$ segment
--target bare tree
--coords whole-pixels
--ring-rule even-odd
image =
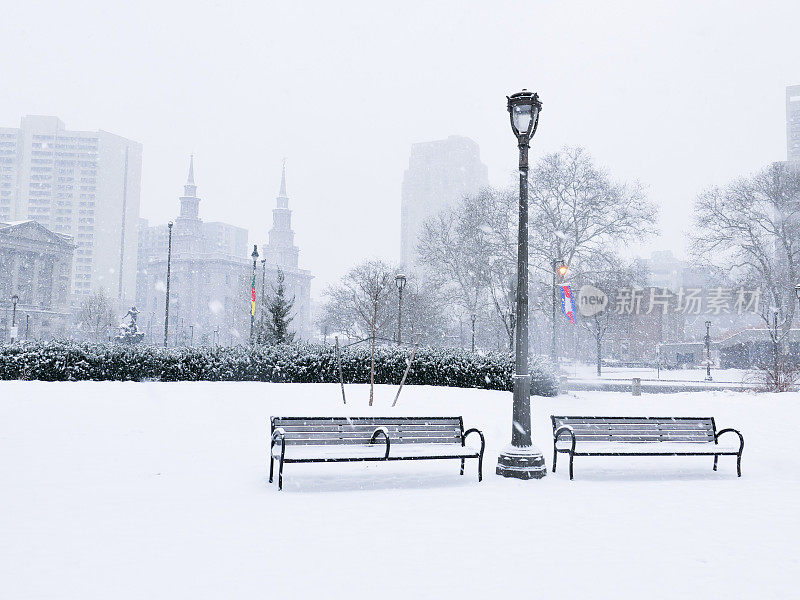
[[[655,231],[656,207],[645,198],[641,186],[613,182],[606,172],[596,167],[587,152],[580,148],[564,148],[559,152],[544,156],[532,170],[529,179],[530,229],[533,305],[541,310],[551,307],[551,260],[561,257],[572,266],[604,256],[611,260],[619,246],[640,239]],[[438,277],[452,290],[453,302],[469,314],[475,314],[483,303],[492,306],[508,338],[509,348],[513,348],[515,328],[518,208],[518,194],[515,188],[497,189],[486,188],[475,194],[466,196],[455,209],[447,210],[425,224],[418,247],[420,259],[434,277]]]
[[[110,301],[106,295],[103,289],[99,289],[81,302],[78,314],[78,329],[91,340],[98,342],[108,340],[107,332],[111,329],[115,329],[118,325],[118,321]]]
[[[369,337],[371,344],[370,394],[369,406],[372,406],[374,395],[374,354],[376,339],[380,334],[387,335],[389,326],[396,314],[392,309],[391,295],[394,290],[394,277],[397,270],[381,260],[370,260],[359,264],[345,275],[339,283],[329,287],[326,293],[329,299],[326,305],[326,313],[331,317],[325,321],[334,324],[338,318],[341,324],[364,337]]]
[[[449,302],[471,316],[477,314],[484,303],[488,288],[488,259],[490,255],[479,197],[488,192],[484,191],[476,197],[466,196],[456,208],[447,209],[423,225],[417,248],[420,263],[425,266],[431,279],[444,291]]]
[[[709,265],[723,268],[735,280],[748,285],[759,287],[766,296],[759,304],[760,313],[769,330],[775,330],[774,336],[783,340],[790,329],[795,312],[794,287],[800,277],[800,169],[787,163],[776,163],[752,176],[735,181],[724,187],[711,188],[700,195],[695,203],[695,221],[696,231],[692,238],[692,251],[697,260]],[[773,310],[778,310],[777,327]],[[774,338],[773,342],[776,346],[780,340]]]
[[[532,261],[537,261],[549,272],[552,259],[562,259],[571,265],[587,259],[605,255],[612,255],[617,248],[656,232],[657,209],[655,204],[648,200],[641,185],[615,182],[606,171],[596,166],[586,150],[579,147],[564,147],[558,152],[543,156],[532,169],[529,179],[530,220]]]
[[[342,331],[355,338],[382,337],[390,336],[396,313],[392,300],[393,284],[396,268],[380,260],[369,260],[361,263],[353,268],[338,282],[329,286],[325,293],[327,297],[323,320],[335,331]]]

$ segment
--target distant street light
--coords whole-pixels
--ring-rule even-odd
[[[260,302],[263,307],[265,295],[265,286],[266,264],[267,260],[268,259],[264,258],[260,260],[262,267],[262,277],[261,296],[261,300]]]
[[[569,269],[562,259],[553,259],[551,267],[552,275],[552,339],[551,356],[553,363],[557,365],[558,360],[557,343],[557,306],[558,302],[557,283],[557,277],[560,277],[559,281],[562,281]]]
[[[173,223],[171,220],[168,224],[168,249],[167,264],[166,287],[165,310],[164,339],[163,345],[166,348],[168,344],[169,308],[170,300],[170,289],[171,267],[171,258],[172,236]]]
[[[474,311],[471,315],[471,331],[472,335],[471,346],[471,350],[474,354],[475,350],[475,325],[477,317],[476,313]]]
[[[15,293],[11,298],[13,308],[12,311],[11,339],[10,340],[13,344],[17,336],[16,333],[16,310],[17,304],[19,300],[19,296]]]
[[[705,380],[708,381],[713,381],[711,373],[711,348],[710,346],[711,342],[710,331],[711,321],[705,321],[706,331],[705,341],[706,349],[706,360],[707,372]]]
[[[543,455],[532,443],[531,429],[530,388],[531,379],[528,368],[528,192],[528,153],[530,140],[536,131],[542,106],[536,94],[524,90],[507,98],[507,104],[512,130],[517,139],[519,154],[519,184],[520,188],[519,210],[516,306],[516,341],[515,372],[513,382],[512,430],[511,445],[505,448],[499,456],[496,471],[498,475],[523,479],[542,478],[547,474]]]
[[[397,342],[399,346],[402,341],[402,301],[403,291],[407,282],[407,277],[401,273],[396,275],[395,279],[395,283],[398,290],[399,297],[398,302],[399,302],[398,309],[398,329]]]
[[[255,290],[257,261],[259,256],[257,248],[257,245],[254,245],[251,257],[253,260],[252,281],[251,286],[251,308],[250,331],[250,344],[253,345],[255,341],[254,338],[255,311],[256,301],[256,294]]]

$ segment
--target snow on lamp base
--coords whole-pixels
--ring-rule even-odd
[[[534,446],[521,447],[507,446],[498,457],[498,463],[496,469],[496,474],[505,477],[511,477],[525,480],[532,479],[540,479],[546,476],[547,471],[544,458],[541,452]]]

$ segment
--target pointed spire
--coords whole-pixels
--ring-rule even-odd
[[[184,197],[196,197],[197,187],[195,183],[194,176],[193,153],[190,157],[190,163],[188,175],[186,184],[184,186]]]
[[[190,158],[190,164],[188,176],[187,180],[187,184],[195,185],[194,177],[193,156],[191,153]]]
[[[282,170],[281,183],[280,188],[279,197],[283,198],[287,198],[286,185],[286,157],[283,160]]]
[[[277,204],[278,208],[288,208],[288,198],[286,188],[286,160],[284,157],[283,162],[281,180],[280,190],[277,199]]]

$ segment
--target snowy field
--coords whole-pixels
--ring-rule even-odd
[[[800,477],[796,447],[800,394],[751,395],[728,392],[633,396],[606,392],[587,392],[534,401],[534,437],[551,465],[551,413],[578,414],[716,416],[718,427],[738,427],[746,437],[742,479],[736,478],[734,457],[722,457],[716,474],[708,457],[575,458],[576,480],[569,482],[566,467],[540,481],[506,480],[493,475],[497,454],[510,437],[510,393],[408,386],[394,411],[388,409],[395,387],[378,387],[376,407],[367,408],[368,387],[348,385],[349,405],[344,410],[338,386],[248,383],[72,383],[0,382],[0,599],[98,599],[445,598],[767,598],[797,597]],[[269,415],[343,415],[464,415],[465,426],[482,428],[488,440],[484,482],[477,483],[475,461],[468,461],[465,477],[458,476],[458,461],[304,465],[286,465],[283,493],[266,483],[266,441]]]

